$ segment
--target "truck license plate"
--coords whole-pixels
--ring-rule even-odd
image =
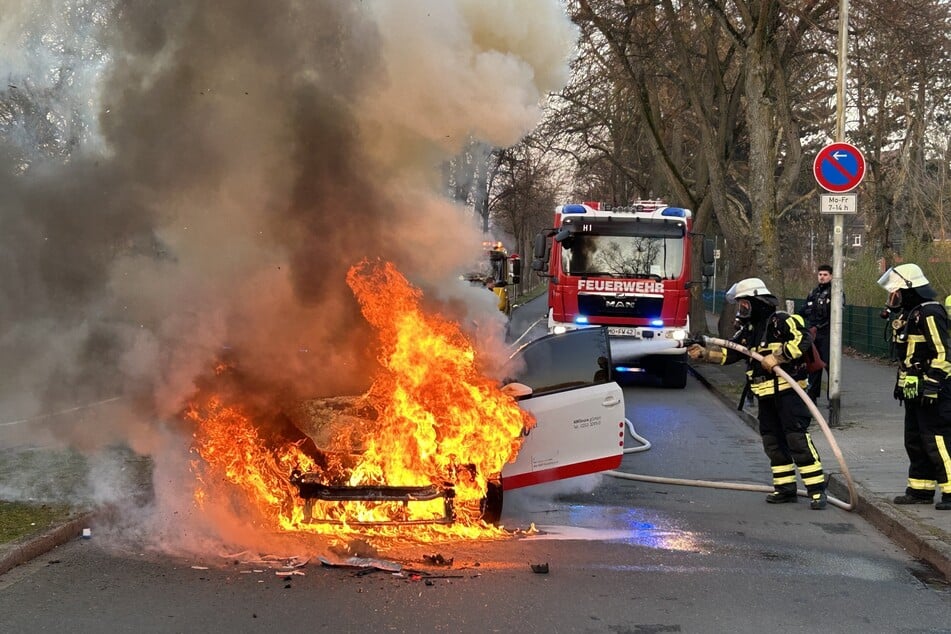
[[[608,332],[609,336],[622,336],[633,337],[637,335],[637,329],[628,327],[608,327]]]

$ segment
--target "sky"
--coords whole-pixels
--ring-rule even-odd
[[[482,236],[470,213],[442,196],[442,165],[473,141],[499,147],[514,144],[538,122],[544,96],[565,84],[576,34],[558,0],[420,0],[344,2],[333,0],[162,0],[0,0],[0,256],[0,447],[61,447],[84,452],[101,462],[89,487],[105,503],[126,485],[109,486],[117,445],[154,459],[158,473],[181,474],[188,459],[187,439],[177,421],[183,405],[222,354],[240,362],[243,398],[264,410],[305,397],[361,393],[376,367],[370,332],[344,279],[348,268],[365,258],[391,260],[440,309],[460,320],[491,348],[504,325],[490,294],[458,284],[458,276],[479,253]],[[35,496],[35,473],[0,482],[0,496]]]

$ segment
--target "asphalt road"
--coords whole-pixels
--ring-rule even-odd
[[[92,539],[76,539],[0,577],[0,632],[378,632],[382,631],[523,632],[951,632],[951,589],[858,516],[833,507],[813,512],[806,503],[767,506],[762,493],[643,483],[606,475],[507,493],[502,520],[513,537],[494,541],[431,544],[377,543],[376,557],[403,567],[400,576],[374,568],[321,567],[318,556],[333,556],[322,545],[304,540],[279,553],[224,553],[213,545],[202,555],[165,554],[143,541],[114,542],[107,531],[94,526]],[[626,412],[638,434],[650,441],[651,450],[625,455],[622,472],[723,482],[768,484],[769,471],[756,434],[692,376],[685,390],[663,390],[647,384],[625,388]],[[280,566],[292,555],[308,562],[291,574]],[[515,318],[527,324],[538,318],[531,303]],[[452,566],[434,565],[433,555],[452,560]],[[529,537],[518,531],[535,525],[539,532]],[[547,575],[531,569],[547,563]]]

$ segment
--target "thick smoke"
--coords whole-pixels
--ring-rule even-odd
[[[346,270],[364,257],[388,259],[431,296],[477,301],[471,311],[496,318],[490,298],[452,287],[458,272],[478,254],[481,235],[470,214],[441,197],[441,165],[473,139],[500,146],[513,144],[537,122],[541,98],[564,82],[574,32],[557,0],[521,2],[459,0],[350,2],[274,0],[1,1],[0,58],[6,81],[0,91],[0,360],[0,447],[56,443],[93,452],[120,443],[163,464],[162,453],[183,443],[166,439],[172,421],[202,375],[223,355],[240,360],[247,396],[263,405],[303,397],[363,391],[374,366],[372,338],[345,283]]]

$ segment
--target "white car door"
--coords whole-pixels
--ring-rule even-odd
[[[509,369],[509,378],[533,388],[532,395],[519,399],[519,405],[536,416],[537,424],[527,435],[515,461],[506,465],[502,471],[502,488],[508,490],[618,468],[623,455],[625,411],[622,389],[610,378],[610,347],[604,328],[591,328],[543,337],[527,344],[514,354]]]

